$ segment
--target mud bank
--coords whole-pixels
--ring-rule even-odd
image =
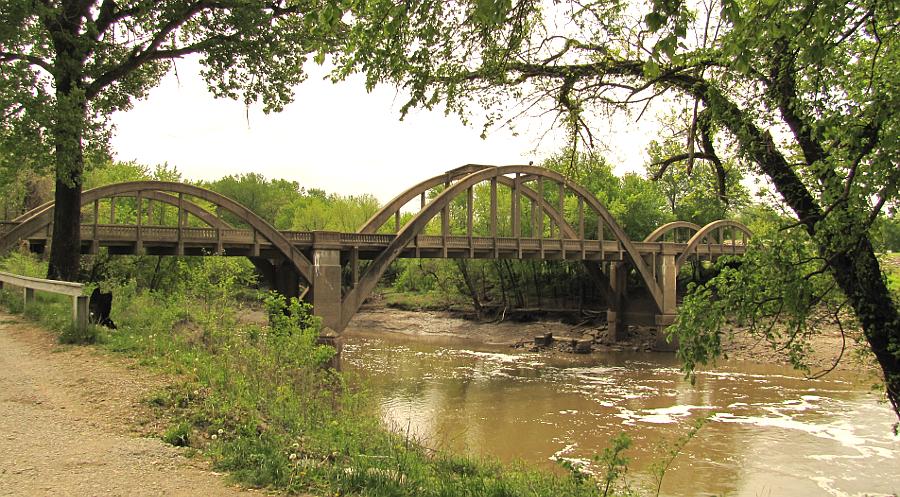
[[[477,321],[460,317],[456,313],[437,311],[410,311],[391,308],[379,303],[365,305],[349,324],[346,333],[364,336],[380,335],[386,332],[416,338],[429,343],[478,345],[503,347],[532,348],[535,337],[550,334],[555,338],[551,351],[567,352],[572,350],[572,342],[590,340],[594,352],[624,351],[633,352],[650,351],[659,329],[643,327],[628,327],[625,340],[616,342],[611,340],[607,327],[603,319],[586,320],[578,324],[569,324],[556,320],[512,321]],[[878,371],[867,352],[866,347],[852,331],[843,333],[836,327],[827,327],[809,338],[808,363],[811,375],[833,367],[837,371],[862,370]],[[734,327],[723,338],[725,355],[731,359],[771,364],[791,364],[787,350],[775,350],[763,339],[751,336],[745,328]]]

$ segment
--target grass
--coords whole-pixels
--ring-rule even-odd
[[[58,332],[60,344],[93,344],[99,339],[101,331],[95,325],[89,325],[85,330],[79,330],[72,325],[72,298],[68,296],[39,292],[35,292],[35,301],[26,307],[24,303],[24,296],[21,289],[4,288],[0,293],[0,303],[12,313],[21,313],[31,320],[38,323],[43,327]]]
[[[889,253],[881,255],[881,263],[886,273],[888,286],[891,291],[900,299],[900,253]]]
[[[449,298],[444,294],[438,291],[420,292],[414,292],[410,291],[402,292],[391,289],[384,289],[380,295],[383,299],[386,306],[397,309],[409,311],[450,311],[454,310],[467,311],[471,311],[471,302],[467,302],[460,298],[455,299]]]

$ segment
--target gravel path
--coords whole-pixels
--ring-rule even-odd
[[[201,460],[188,459],[177,449],[156,438],[142,438],[141,434],[152,433],[158,428],[150,410],[139,401],[152,389],[162,384],[162,379],[147,376],[146,372],[132,368],[123,360],[86,347],[58,346],[54,336],[17,317],[0,312],[0,495],[105,495],[133,496],[142,495],[202,495],[229,496],[262,494],[230,487]]]

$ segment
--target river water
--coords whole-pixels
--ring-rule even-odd
[[[787,367],[727,361],[697,375],[695,385],[685,380],[671,354],[621,352],[584,356],[535,354],[506,347],[473,346],[468,342],[437,343],[372,329],[354,330],[351,325],[345,340],[343,366],[359,375],[371,389],[387,425],[411,434],[429,446],[555,468],[560,457],[590,465],[590,458],[608,446],[610,438],[625,431],[635,443],[626,453],[630,460],[628,482],[637,490],[656,488],[650,465],[665,458],[666,451],[700,418],[709,419],[674,460],[663,478],[661,495],[797,496],[804,495],[896,495],[900,490],[900,439],[891,433],[894,414],[871,389],[871,378],[849,373],[833,374],[818,380],[806,379]]]

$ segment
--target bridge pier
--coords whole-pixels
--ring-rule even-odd
[[[662,313],[655,316],[655,322],[658,329],[657,337],[653,349],[660,351],[675,351],[678,346],[677,341],[667,342],[664,329],[673,323],[677,312],[677,280],[678,268],[676,262],[677,248],[669,244],[663,244],[660,258],[660,268],[657,274],[658,285],[662,291],[663,301]]]
[[[335,331],[341,331],[342,307],[342,286],[341,247],[340,232],[313,231],[312,262],[311,302],[313,307],[313,314],[321,318],[323,328],[328,327]]]
[[[607,317],[609,336],[613,341],[618,342],[625,339],[626,329],[624,310],[627,286],[627,274],[626,267],[614,262],[609,264],[609,284],[611,291],[608,304]]]

